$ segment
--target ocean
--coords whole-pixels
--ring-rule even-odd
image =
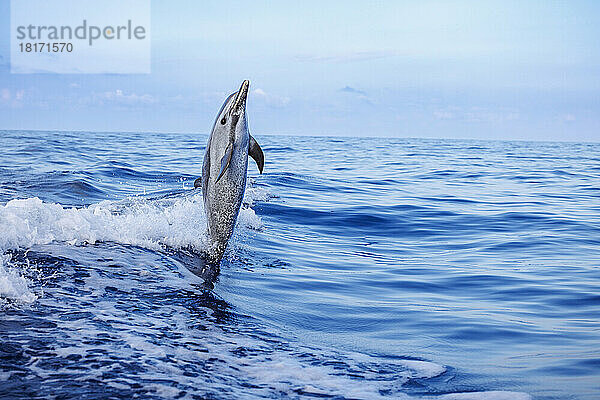
[[[435,139],[256,136],[265,153],[265,171],[261,176],[250,159],[248,186],[235,233],[216,276],[205,281],[194,272],[206,243],[202,196],[192,183],[200,174],[207,135],[196,134],[0,131],[0,397],[8,399],[50,398],[73,399],[188,398],[192,399],[293,398],[370,399],[384,398],[457,400],[488,399],[600,399],[600,144]]]

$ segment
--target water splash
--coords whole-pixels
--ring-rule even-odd
[[[153,250],[176,249],[186,248],[198,253],[209,249],[210,243],[206,233],[206,222],[204,214],[202,197],[199,191],[189,191],[182,194],[155,199],[140,197],[132,197],[119,201],[105,201],[82,208],[65,207],[57,203],[47,203],[37,198],[15,199],[0,207],[0,230],[3,234],[0,238],[0,255],[11,249],[27,249],[35,246],[58,242],[74,246],[79,245],[91,245],[101,242],[111,242],[142,247]],[[9,255],[3,255],[0,259],[0,296],[23,302],[33,302],[36,296],[29,290],[30,282],[19,269],[11,264]],[[261,220],[250,207],[258,196],[265,196],[261,191],[250,190],[245,199],[246,203],[240,211],[237,229],[260,229],[262,224]]]

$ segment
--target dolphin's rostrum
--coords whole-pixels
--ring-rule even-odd
[[[217,262],[221,259],[234,228],[244,195],[246,183],[248,158],[249,154],[256,162],[261,174],[264,166],[264,156],[261,148],[254,138],[249,134],[246,115],[246,101],[250,82],[246,79],[242,84],[238,92],[231,94],[225,101],[215,120],[208,142],[204,158],[202,177],[197,179],[194,184],[195,187],[202,186],[204,206],[208,227],[208,233],[213,246],[209,251],[209,256]]]

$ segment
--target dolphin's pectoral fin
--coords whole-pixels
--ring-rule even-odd
[[[260,172],[262,175],[264,164],[264,156],[263,152],[261,148],[255,139],[251,136],[250,135],[249,149],[249,153],[248,153],[255,161],[256,162]]]
[[[202,183],[202,177],[197,178],[194,182],[194,188],[196,188],[201,187]]]
[[[229,166],[231,161],[233,150],[233,144],[234,143],[230,142],[227,147],[223,156],[221,160],[221,167],[219,175],[216,181],[217,182],[220,180]]]

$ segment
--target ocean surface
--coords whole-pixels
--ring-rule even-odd
[[[207,135],[188,134],[0,131],[0,399],[48,398],[172,398],[209,399],[298,398],[367,399],[385,398],[458,400],[487,399],[600,399],[600,144],[445,140],[255,136],[265,152],[265,172],[261,176],[250,159],[247,191],[234,236],[216,277],[204,279],[196,275],[206,243],[202,196],[192,185],[200,173]]]

